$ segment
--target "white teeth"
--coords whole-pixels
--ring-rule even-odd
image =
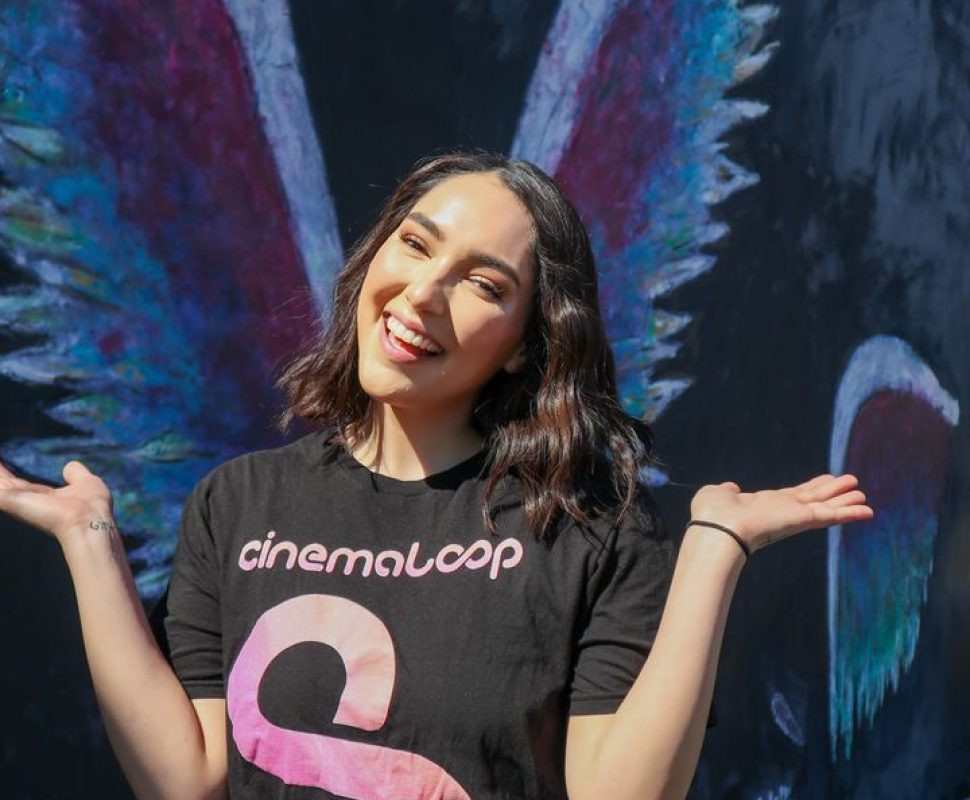
[[[415,333],[406,327],[390,314],[387,318],[387,328],[398,338],[408,343],[426,350],[430,353],[436,353],[441,352],[439,348],[424,337]]]

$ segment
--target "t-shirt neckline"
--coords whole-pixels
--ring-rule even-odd
[[[336,453],[336,462],[347,475],[356,483],[384,493],[415,495],[438,491],[454,491],[468,479],[480,476],[486,457],[486,448],[482,448],[463,460],[445,469],[419,479],[405,480],[375,472],[359,461],[340,443],[331,443]]]

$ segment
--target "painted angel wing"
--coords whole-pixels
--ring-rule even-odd
[[[321,314],[341,251],[320,152],[312,128],[282,3],[241,0],[134,4],[49,0],[28,0],[0,5],[0,252],[23,280],[0,294],[0,325],[33,341],[0,357],[0,374],[15,382],[67,389],[68,397],[44,410],[64,431],[58,436],[6,441],[0,455],[32,476],[60,484],[62,465],[72,457],[83,461],[112,487],[119,527],[126,532],[140,592],[149,599],[164,589],[184,497],[204,472],[238,452],[277,442],[269,424],[276,403],[270,374]]]
[[[653,380],[655,365],[679,350],[672,337],[690,320],[689,315],[668,313],[654,306],[656,298],[711,268],[715,259],[701,248],[727,233],[726,226],[711,219],[710,207],[759,178],[727,158],[718,137],[738,122],[759,116],[768,109],[763,103],[726,98],[727,91],[764,66],[777,43],[758,48],[765,28],[778,12],[774,6],[728,3],[674,4],[645,0],[564,0],[552,25],[529,89],[513,146],[513,154],[536,163],[558,179],[575,202],[590,231],[600,274],[601,303],[616,360],[622,401],[628,412],[652,421],[691,383],[687,380]],[[651,472],[651,482],[663,482],[664,475]]]
[[[858,476],[877,515],[844,535],[840,525],[830,529],[828,554],[829,710],[831,758],[850,757],[855,733],[864,725],[871,727],[879,709],[912,664],[917,647],[939,525],[940,505],[954,428],[959,420],[959,407],[928,366],[906,342],[893,336],[876,336],[855,350],[841,379],[836,399],[829,468],[834,473],[850,472]]]

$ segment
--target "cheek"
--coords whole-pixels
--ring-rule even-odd
[[[383,307],[392,296],[400,291],[401,284],[394,267],[393,260],[389,254],[378,251],[368,267],[363,280],[360,294],[366,305]]]
[[[357,306],[357,317],[360,322],[369,322],[374,320],[379,313],[379,298],[381,283],[379,266],[375,260],[369,267],[361,286]]]
[[[358,336],[362,333],[364,326],[371,315],[369,307],[370,303],[366,282],[361,287],[356,306],[356,314],[355,314]]]
[[[466,321],[456,333],[463,349],[496,357],[503,357],[516,346],[521,336],[521,323],[517,319],[505,314],[494,314],[479,319]]]

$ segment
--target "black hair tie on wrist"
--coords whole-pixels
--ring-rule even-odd
[[[714,528],[722,531],[730,535],[738,544],[744,553],[747,560],[751,555],[751,551],[749,547],[739,535],[729,528],[718,523],[694,519],[688,522],[686,528],[692,525],[696,525]]]

